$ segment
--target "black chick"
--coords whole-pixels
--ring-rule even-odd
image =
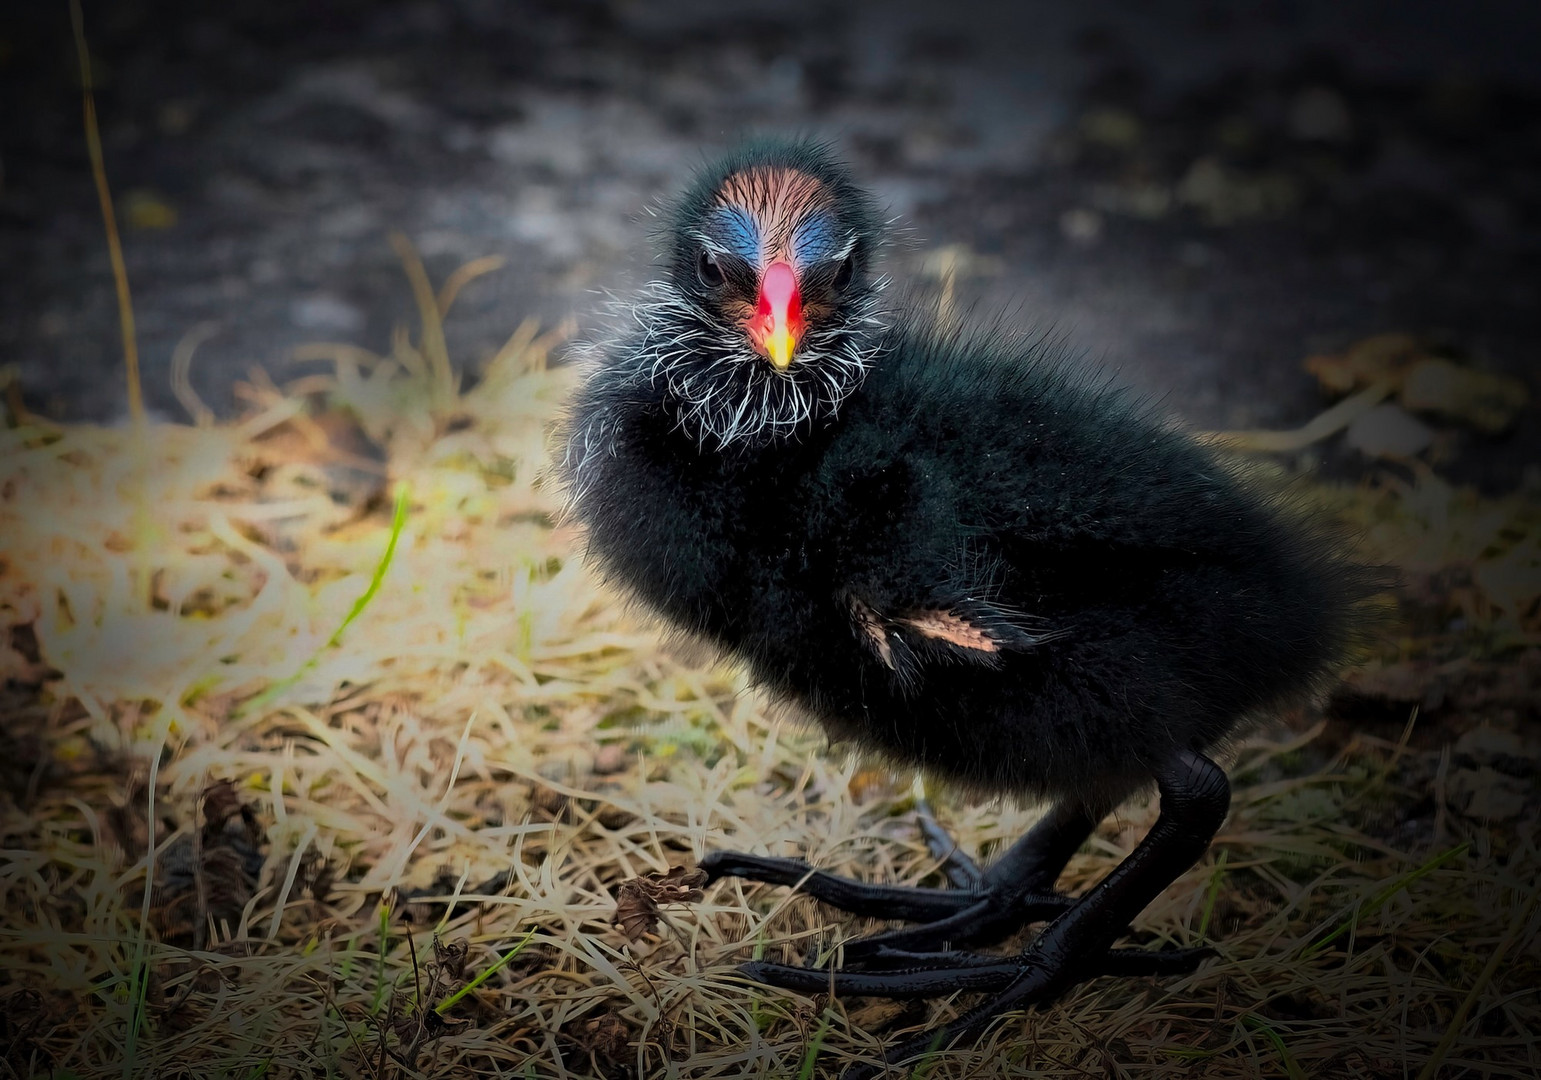
[[[598,565],[671,621],[738,656],[764,685],[843,737],[979,791],[1050,798],[1054,810],[987,871],[954,854],[946,864],[950,890],[863,884],[813,870],[800,860],[715,852],[701,864],[714,879],[731,875],[789,885],[858,915],[918,923],[847,944],[841,971],[746,963],[752,979],[805,991],[915,998],[977,989],[990,997],[947,1027],[893,1047],[890,1064],[980,1030],[995,1014],[1044,1002],[1095,975],[1191,972],[1204,951],[1113,948],[1134,917],[1205,850],[1229,808],[1227,776],[1207,756],[1247,720],[1311,691],[1346,650],[1371,579],[1213,455],[1120,392],[1073,375],[1053,344],[939,330],[919,317],[881,313],[872,264],[882,231],[875,205],[824,147],[802,142],[753,143],[700,174],[666,219],[665,274],[633,306],[633,322],[586,378],[567,419],[564,462],[572,504]],[[1053,891],[1055,879],[1101,818],[1133,790],[1155,781],[1161,815],[1145,840],[1103,882],[1077,901]],[[1049,924],[1022,954],[1006,957],[957,951],[1001,941],[1034,920]],[[876,1066],[855,1065],[846,1080],[876,1075]],[[936,848],[947,841],[926,821]]]

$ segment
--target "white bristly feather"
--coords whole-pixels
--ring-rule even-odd
[[[842,305],[835,320],[808,328],[791,366],[780,372],[753,349],[742,329],[729,326],[666,280],[647,283],[636,299],[618,308],[624,325],[613,340],[594,349],[600,361],[588,378],[603,381],[611,392],[624,394],[627,387],[660,389],[680,428],[703,451],[726,452],[794,438],[836,415],[843,402],[860,387],[881,346],[883,323],[878,301],[882,280]],[[571,500],[582,500],[592,479],[592,464],[611,451],[615,423],[602,410],[568,433],[564,456]]]

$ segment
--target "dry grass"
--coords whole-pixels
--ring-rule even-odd
[[[920,882],[934,870],[914,827],[910,778],[872,769],[771,715],[737,670],[679,658],[586,573],[539,477],[546,427],[571,378],[544,365],[548,343],[524,327],[467,392],[457,388],[436,326],[453,293],[435,297],[415,270],[425,333],[381,358],[348,346],[318,348],[336,374],[249,391],[249,418],[228,426],[60,427],[17,413],[0,436],[0,602],[8,679],[0,1023],[10,1074],[86,1077],[826,1077],[903,1031],[953,1015],[965,1001],[913,1008],[861,1000],[810,1000],[743,984],[732,963],[753,953],[800,958],[868,928],[780,891],[724,882],[695,904],[666,907],[658,931],[631,942],[611,923],[618,886],[728,845],[795,854],[860,877]],[[1521,1076],[1541,1073],[1535,809],[1495,826],[1449,808],[1450,750],[1365,735],[1347,741],[1301,716],[1240,753],[1233,813],[1209,855],[1147,911],[1139,928],[1152,942],[1216,941],[1221,957],[1187,979],[1088,983],[1051,1009],[1001,1022],[977,1047],[943,1051],[919,1068],[922,1076]],[[987,853],[1026,829],[1031,811],[944,798],[941,811],[965,847]],[[1109,821],[1070,866],[1068,884],[1082,889],[1128,852],[1154,814],[1144,803]],[[1397,506],[1418,501],[1388,489],[1349,498],[1402,541],[1418,536]],[[1504,609],[1521,638],[1489,645],[1499,662],[1536,636]],[[1424,649],[1410,636],[1376,670]]]

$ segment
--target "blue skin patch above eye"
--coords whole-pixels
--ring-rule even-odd
[[[747,212],[737,207],[726,206],[715,209],[707,216],[705,227],[712,237],[720,242],[727,250],[753,264],[758,262],[760,255],[760,235],[756,224]]]
[[[799,266],[805,267],[835,256],[842,246],[842,239],[834,222],[826,213],[816,213],[805,220],[796,229],[791,242],[793,254]]]

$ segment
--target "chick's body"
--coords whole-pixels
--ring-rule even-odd
[[[1242,719],[1310,683],[1342,646],[1344,599],[1336,595],[1331,567],[1205,451],[1111,389],[1093,387],[1069,372],[1051,345],[979,341],[899,330],[886,334],[873,369],[835,417],[795,442],[710,454],[684,435],[666,402],[596,388],[577,406],[580,425],[605,415],[610,444],[588,463],[581,512],[602,565],[669,619],[740,656],[767,688],[798,703],[834,733],[985,790],[1075,798],[1105,809],[1173,748],[1203,750],[1223,740]]]
[[[922,997],[972,990],[994,995],[943,1026],[890,1046],[883,1058],[891,1066],[980,1032],[1000,1013],[1049,1002],[1077,982],[1105,974],[1187,974],[1208,956],[1202,948],[1149,951],[1115,947],[1135,917],[1206,849],[1230,807],[1226,775],[1206,754],[1250,717],[1314,687],[1345,648],[1372,577],[1341,559],[1327,541],[1203,447],[1124,395],[1076,375],[1056,345],[941,331],[913,311],[882,314],[870,263],[881,233],[872,204],[824,149],[797,142],[752,145],[702,173],[666,217],[665,276],[649,287],[578,393],[566,424],[564,466],[574,512],[601,567],[668,620],[740,657],[760,681],[843,737],[984,791],[1050,797],[1054,808],[985,870],[960,854],[926,813],[921,826],[953,889],[926,889],[841,878],[782,855],[711,850],[699,862],[710,881],[732,876],[792,887],[855,914],[913,924],[843,944],[837,970],[756,959],[739,968],[748,978],[803,992]],[[1054,882],[1105,811],[1147,781],[1162,793],[1159,818],[1117,869],[1076,899],[1053,891]],[[1044,931],[1013,958],[971,952],[1046,919]],[[885,1066],[853,1063],[846,1080],[872,1080]]]

